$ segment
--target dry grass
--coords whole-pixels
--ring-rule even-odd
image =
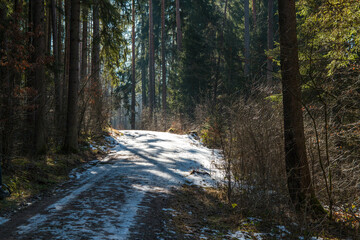
[[[219,110],[215,111],[211,104],[205,104],[198,106],[198,122],[201,122],[201,138],[208,146],[222,149],[225,161],[223,168],[227,171],[226,178],[227,183],[224,187],[227,192],[226,197],[228,204],[236,204],[243,215],[260,215],[265,218],[273,218],[277,223],[297,222],[301,228],[296,230],[301,235],[313,234],[318,235],[322,233],[336,238],[346,236],[357,236],[356,233],[359,229],[359,218],[356,212],[360,211],[360,190],[358,186],[360,181],[358,151],[355,146],[359,146],[356,138],[357,131],[351,135],[350,131],[345,131],[346,126],[342,126],[340,132],[336,129],[329,116],[326,124],[323,113],[324,109],[312,107],[308,113],[304,109],[305,119],[305,132],[307,139],[309,162],[313,180],[318,198],[324,206],[329,206],[329,195],[327,190],[331,189],[331,195],[333,214],[333,219],[329,221],[326,217],[316,222],[310,221],[305,212],[302,217],[296,214],[289,200],[286,182],[283,145],[282,112],[281,95],[273,95],[271,89],[259,88],[254,95],[245,100],[241,99],[232,100],[228,98],[221,99]],[[307,114],[312,113],[316,124],[316,132],[313,120]],[[351,128],[357,130],[357,125],[353,124]],[[342,134],[341,139],[338,134]]]
[[[167,223],[176,231],[180,239],[199,239],[204,236],[210,239],[230,239],[229,232],[241,231],[246,232],[256,240],[256,233],[270,233],[274,235],[262,236],[262,239],[299,239],[300,236],[307,238],[318,236],[327,239],[343,239],[348,238],[357,239],[357,232],[342,225],[327,220],[312,222],[307,225],[302,225],[301,219],[296,219],[289,208],[285,208],[276,215],[268,213],[266,209],[260,207],[253,209],[254,205],[249,201],[244,201],[236,206],[228,203],[225,189],[202,188],[192,185],[183,185],[182,188],[176,191],[169,201],[169,208],[175,210],[170,212],[171,216]],[[277,226],[285,226],[289,233],[284,232]]]
[[[5,168],[3,170],[3,182],[9,187],[12,192],[12,196],[4,200],[0,201],[0,215],[7,211],[10,211],[26,203],[30,199],[36,196],[46,194],[57,185],[69,179],[69,172],[80,165],[89,161],[100,157],[104,155],[104,152],[94,149],[89,148],[89,143],[86,141],[95,142],[99,145],[104,145],[109,144],[102,138],[83,140],[81,150],[78,154],[63,154],[52,150],[45,155],[31,158],[23,156],[12,159],[10,164]]]

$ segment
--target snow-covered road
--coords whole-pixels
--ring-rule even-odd
[[[12,239],[132,239],[139,224],[139,215],[143,215],[148,210],[143,201],[149,202],[152,194],[161,194],[166,195],[173,187],[177,187],[186,182],[190,182],[200,185],[214,184],[213,178],[219,178],[219,172],[212,163],[218,161],[213,151],[202,146],[188,135],[177,135],[169,133],[145,131],[122,131],[123,135],[114,139],[114,147],[106,158],[82,173],[75,173],[71,184],[67,189],[63,189],[60,197],[50,205],[42,208],[38,213],[26,219],[26,221],[16,228],[12,236],[1,236],[0,238]],[[190,174],[191,172],[201,173],[203,174]]]

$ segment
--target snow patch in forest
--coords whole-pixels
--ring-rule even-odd
[[[291,235],[291,232],[287,230],[285,226],[280,225],[276,226],[278,234],[272,233],[259,233],[243,231],[239,230],[240,231],[232,232],[230,231],[227,236],[231,238],[231,239],[244,240],[248,240],[255,239],[259,240],[271,238],[271,239],[275,238],[276,239],[282,239]],[[323,240],[323,238],[319,237],[311,237],[310,240]],[[299,240],[305,240],[305,238],[303,237],[298,237]]]
[[[323,238],[319,237],[311,237],[310,240],[323,240]],[[304,237],[299,237],[299,240],[302,240],[309,239]]]
[[[9,221],[9,219],[1,217],[0,218],[0,225],[1,225]]]
[[[239,240],[249,240],[253,239],[251,235],[247,232],[243,231],[237,231],[233,233],[230,232],[228,236],[231,238],[235,238]]]
[[[43,222],[47,220],[47,216],[40,214],[36,214],[36,215],[27,220],[31,223],[31,224],[19,226],[18,228],[19,230],[18,232],[20,235],[26,232],[28,232],[34,229],[38,226]]]
[[[276,226],[280,231],[287,234],[291,234],[286,228],[285,226],[279,225],[277,226]]]
[[[151,192],[166,193],[170,191],[172,187],[177,187],[185,183],[196,184],[202,186],[216,186],[217,182],[223,180],[223,173],[217,167],[220,162],[221,154],[217,151],[208,149],[189,135],[179,135],[161,132],[141,131],[121,131],[123,136],[116,138],[108,137],[107,141],[115,145],[104,159],[94,160],[77,171],[71,171],[72,186],[63,192],[67,192],[66,196],[56,202],[39,214],[30,219],[28,223],[18,228],[18,233],[28,237],[33,233],[56,236],[60,239],[73,239],[79,236],[94,239],[125,239],[129,237],[131,227],[135,224],[135,218],[142,207],[141,204],[146,194]],[[90,145],[90,147],[99,149],[99,147]],[[169,210],[170,214],[177,214]]]

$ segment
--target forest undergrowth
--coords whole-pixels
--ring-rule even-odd
[[[353,117],[354,111],[350,113],[341,113],[334,111],[339,107],[340,103],[318,99],[305,104],[303,108],[307,149],[313,183],[317,197],[327,211],[327,215],[314,220],[309,213],[295,214],[295,210],[289,199],[286,182],[283,133],[282,98],[273,87],[262,86],[253,90],[251,95],[247,99],[233,100],[229,98],[221,99],[217,109],[213,108],[211,104],[199,105],[197,109],[197,121],[202,123],[199,130],[202,141],[209,147],[221,149],[225,160],[223,168],[226,173],[226,183],[223,187],[226,193],[225,199],[229,205],[234,207],[234,211],[246,215],[254,216],[285,224],[293,223],[297,224],[297,232],[303,236],[318,236],[334,238],[352,237],[359,239],[360,202],[359,173],[359,138],[358,134],[359,122]],[[340,126],[337,114],[341,114],[342,121],[347,123]],[[346,101],[356,101],[347,97]]]
[[[176,204],[200,209],[202,213],[196,217],[191,217],[190,224],[201,220],[203,215],[211,216],[210,225],[216,229],[225,228],[235,230],[244,229],[252,231],[251,227],[244,227],[242,223],[249,217],[256,217],[263,220],[261,225],[256,231],[269,231],[278,225],[283,225],[293,233],[287,236],[288,240],[295,236],[311,237],[316,236],[332,239],[342,239],[346,238],[359,239],[360,201],[358,150],[359,138],[356,131],[359,127],[359,122],[348,113],[342,115],[349,123],[340,127],[334,109],[339,108],[339,103],[315,101],[304,104],[303,108],[307,151],[313,184],[318,198],[327,213],[314,219],[311,214],[305,211],[299,215],[290,201],[287,184],[284,156],[282,98],[273,87],[260,86],[253,90],[251,95],[246,99],[238,99],[234,100],[230,97],[221,99],[215,109],[209,100],[197,106],[196,111],[196,120],[192,121],[178,116],[173,118],[167,130],[174,133],[187,133],[196,132],[204,144],[211,148],[221,149],[224,157],[224,163],[222,167],[225,172],[225,184],[215,189],[203,193],[188,186],[184,186],[179,196],[174,201],[174,209],[186,215],[188,211],[198,211],[176,207]],[[187,216],[177,220],[179,232],[187,233],[185,225],[190,223]],[[162,116],[158,115],[157,125],[145,125],[163,131]],[[187,198],[186,194],[192,194],[197,198]],[[185,198],[188,203],[180,203]]]
[[[27,206],[36,199],[41,200],[44,196],[51,195],[51,191],[58,185],[69,180],[69,173],[74,169],[89,161],[103,157],[106,153],[104,146],[111,144],[104,138],[110,134],[109,128],[102,135],[92,136],[84,135],[80,141],[80,147],[78,153],[67,154],[55,147],[50,148],[46,154],[33,156],[20,155],[13,158],[9,164],[3,166],[3,183],[10,188],[11,194],[9,198],[0,201],[0,211],[1,215],[8,213],[6,212],[17,210]]]

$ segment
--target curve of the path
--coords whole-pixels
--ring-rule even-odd
[[[139,214],[143,214],[146,209],[141,203],[153,193],[167,194],[173,187],[177,187],[186,182],[190,182],[201,185],[208,185],[214,183],[213,179],[220,176],[213,163],[218,159],[213,151],[203,146],[188,135],[177,135],[169,133],[146,131],[122,131],[121,136],[113,139],[115,144],[108,156],[94,166],[81,173],[77,173],[70,186],[62,190],[61,196],[48,205],[41,208],[33,215],[28,217],[16,227],[11,236],[0,236],[4,239],[118,239],[130,239],[134,225],[138,225],[136,218]],[[190,174],[191,172],[200,174]]]

